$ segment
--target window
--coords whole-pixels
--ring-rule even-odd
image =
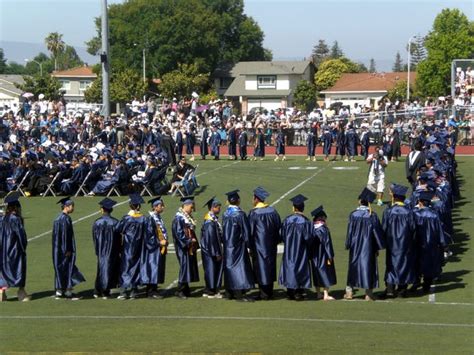
[[[80,91],[84,91],[89,87],[91,86],[92,82],[90,81],[80,81]]]
[[[61,89],[63,90],[67,90],[67,91],[71,89],[70,81],[68,80],[62,80],[60,81],[62,85]]]
[[[276,76],[258,76],[257,79],[257,85],[258,89],[276,89]]]

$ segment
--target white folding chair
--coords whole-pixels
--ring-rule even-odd
[[[24,197],[26,197],[26,193],[23,191],[24,185],[25,182],[28,177],[31,173],[32,172],[28,170],[20,182],[17,186],[16,191],[20,192]]]
[[[54,190],[54,185],[58,177],[60,176],[61,172],[57,172],[50,184],[48,185],[46,190],[43,194],[43,197],[46,197],[50,191],[50,194],[51,192],[52,196],[56,197],[56,193]]]
[[[189,178],[192,174],[192,170],[187,170],[182,180],[174,182],[173,185],[175,188],[173,192],[172,196],[174,196],[178,193],[183,197],[187,196],[187,187],[189,183]]]
[[[83,195],[87,195],[88,193],[88,191],[86,189],[86,183],[87,183],[92,172],[92,170],[90,170],[83,181],[82,182],[77,191],[75,195],[76,198],[82,191]]]

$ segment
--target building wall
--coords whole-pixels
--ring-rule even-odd
[[[378,107],[377,102],[382,99],[386,92],[376,92],[372,93],[337,93],[325,94],[325,105],[328,106],[336,102],[341,102],[344,104],[354,108],[354,104],[357,103],[360,105],[369,105],[373,104],[376,108]]]
[[[64,86],[60,89],[65,91],[65,96],[66,100],[78,102],[84,102],[84,95],[85,89],[87,85],[91,85],[95,78],[79,77],[69,77],[71,78],[64,77],[60,77],[56,79],[58,79]],[[84,84],[81,90],[81,81],[89,84]]]
[[[15,103],[18,107],[19,101],[19,97],[17,96],[13,96],[13,94],[10,95],[6,93],[2,92],[0,92],[0,107],[7,106],[10,108],[12,108]]]

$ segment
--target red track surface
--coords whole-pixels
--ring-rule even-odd
[[[306,146],[285,146],[286,155],[306,155]],[[474,146],[456,146],[456,155],[474,155]],[[265,155],[275,155],[275,147],[271,146],[267,146],[265,149]],[[228,146],[221,146],[220,151],[220,155],[228,155]],[[403,156],[409,153],[409,146],[402,146],[402,156]],[[322,147],[318,146],[316,150],[316,155],[322,155]],[[249,156],[253,155],[253,147],[248,147],[248,154]],[[195,146],[195,155],[199,155],[200,151],[199,146]],[[335,152],[335,148],[333,145],[331,152],[332,156]],[[371,151],[375,148],[371,147]]]

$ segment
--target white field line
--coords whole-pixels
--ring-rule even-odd
[[[75,224],[100,214],[100,210],[90,214],[73,221],[73,224]],[[239,161],[229,164],[225,165],[197,175],[195,176],[198,177],[214,171],[220,170],[221,169],[235,164],[239,162]],[[51,233],[52,233],[52,230],[49,230],[33,237],[28,239],[28,241],[32,241],[38,239]],[[116,204],[116,206],[119,206],[128,203],[129,199]]]
[[[474,303],[470,303],[450,302],[437,302],[415,301],[411,301],[399,300],[401,301],[393,300],[377,300],[374,302],[370,304],[384,304],[388,303],[399,304],[430,305],[453,306],[465,306],[469,307],[474,306]],[[363,299],[354,299],[350,300],[340,299],[340,301],[351,303],[355,303],[360,302],[366,303],[368,302]]]
[[[325,170],[326,168],[326,167],[319,170],[308,178],[304,180],[281,196],[274,202],[270,206],[274,206],[276,205],[280,202],[287,196],[294,191],[312,179],[321,172]],[[178,282],[180,280],[176,279],[166,287],[167,292],[168,291],[174,287]],[[199,268],[202,264],[202,260],[198,262],[198,266]]]
[[[126,319],[149,320],[207,320],[214,321],[218,320],[227,321],[275,321],[313,323],[328,323],[351,324],[376,325],[410,326],[433,327],[473,328],[474,324],[468,323],[440,323],[418,322],[390,321],[361,320],[343,319],[328,319],[306,318],[267,317],[248,317],[240,316],[236,317],[220,316],[202,316],[156,315],[133,315],[129,316],[119,315],[68,315],[62,316],[40,315],[38,316],[0,316],[0,320],[43,320],[47,319],[66,320],[94,320],[98,319],[103,320],[122,320]]]

